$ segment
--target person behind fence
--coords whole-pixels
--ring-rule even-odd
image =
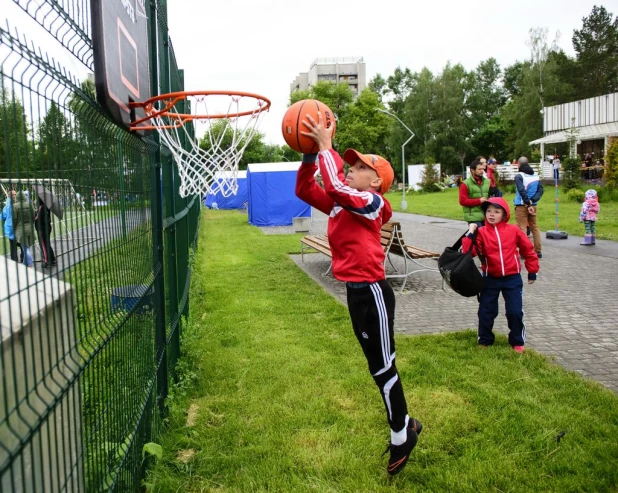
[[[538,175],[534,171],[530,165],[527,158],[522,156],[518,161],[519,165],[519,171],[515,176],[514,180],[516,188],[516,195],[514,199],[516,222],[522,232],[526,233],[528,225],[533,237],[534,249],[538,256],[538,258],[542,258],[542,250],[541,237],[537,222],[537,205],[544,192],[543,186]]]
[[[57,263],[55,254],[50,239],[53,226],[52,224],[51,211],[45,204],[43,200],[39,197],[35,219],[35,224],[43,258],[43,267],[46,268]]]
[[[470,171],[468,178],[463,181],[459,187],[459,202],[463,209],[464,220],[469,223],[476,223],[480,228],[484,223],[484,217],[481,208],[481,204],[489,198],[490,181],[483,176],[484,172],[484,165],[476,158],[470,165],[469,169]]]
[[[332,254],[332,271],[335,278],[346,283],[348,307],[354,332],[365,356],[371,375],[381,394],[391,432],[389,444],[384,454],[390,451],[387,471],[391,476],[401,471],[405,466],[422,430],[421,422],[409,416],[402,383],[395,362],[394,318],[395,310],[395,298],[392,287],[386,280],[384,267],[385,255],[381,241],[381,228],[392,216],[391,206],[384,196],[392,184],[394,173],[390,163],[382,157],[372,154],[362,154],[353,149],[345,150],[344,159],[350,168],[345,179],[343,171],[344,162],[332,146],[332,129],[325,128],[320,114],[317,122],[309,116],[303,123],[308,130],[302,134],[312,137],[319,147],[319,154],[305,155],[297,176],[296,196],[328,215],[328,237]],[[323,189],[315,182],[316,159],[324,182]]]
[[[462,250],[465,254],[473,247],[473,254],[481,257],[481,267],[486,281],[480,293],[478,315],[478,345],[485,347],[493,345],[495,338],[493,331],[494,321],[498,314],[498,300],[501,293],[504,300],[507,322],[509,329],[508,342],[516,352],[520,353],[524,351],[526,336],[523,307],[523,285],[521,270],[520,256],[524,258],[528,284],[533,284],[536,279],[539,268],[538,258],[527,236],[515,224],[508,224],[510,217],[510,209],[504,198],[491,198],[481,206],[485,215],[485,227],[480,228],[474,223],[469,224],[469,231],[462,241]],[[473,246],[472,236],[477,232],[476,246]]]
[[[585,199],[582,205],[579,217],[579,222],[583,222],[585,227],[585,233],[584,238],[580,245],[591,246],[596,244],[596,225],[597,215],[600,211],[600,207],[596,190],[590,189],[585,192]]]
[[[13,203],[15,202],[16,192],[15,190],[10,190],[7,196],[7,200],[0,214],[0,218],[3,222],[3,228],[4,236],[9,239],[10,259],[17,262],[18,258],[17,250],[18,244],[14,233],[13,216]],[[23,249],[22,251],[22,260],[23,258]]]
[[[13,205],[13,225],[16,239],[23,249],[24,253],[23,263],[29,267],[33,267],[34,264],[32,252],[32,247],[35,243],[34,230],[34,209],[24,191],[17,193],[15,202]]]

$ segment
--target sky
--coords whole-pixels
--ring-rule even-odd
[[[561,35],[558,44],[568,55],[574,55],[571,38],[574,30],[582,27],[582,18],[588,16],[596,2],[585,0],[520,0],[516,2],[497,0],[438,0],[420,2],[416,0],[381,0],[377,2],[355,2],[339,0],[313,0],[307,3],[288,0],[168,0],[168,24],[179,67],[185,69],[185,89],[236,90],[260,94],[270,99],[273,105],[259,127],[267,143],[284,144],[280,125],[289,100],[290,84],[300,72],[307,72],[315,58],[364,57],[368,82],[378,73],[387,78],[398,67],[419,71],[426,66],[435,73],[440,72],[447,62],[460,63],[469,71],[482,61],[494,56],[503,68],[517,61],[529,58],[528,32],[531,27],[548,27],[551,41],[558,30]],[[603,4],[610,13],[618,14],[618,0]]]
[[[399,67],[419,71],[425,66],[438,74],[448,62],[461,64],[471,71],[482,61],[494,56],[503,68],[517,61],[529,58],[528,32],[531,27],[548,27],[550,42],[559,32],[558,46],[573,57],[572,37],[574,29],[581,29],[583,17],[590,15],[595,0],[522,0],[506,3],[501,0],[438,0],[420,2],[416,0],[382,0],[373,3],[338,0],[314,0],[302,3],[292,0],[168,0],[168,24],[178,64],[185,71],[185,90],[235,90],[259,94],[271,100],[271,109],[262,120],[260,128],[266,143],[282,145],[281,122],[289,101],[290,85],[299,73],[308,71],[316,58],[362,57],[366,64],[367,83],[378,73],[387,78]],[[12,32],[16,28],[37,46],[42,47],[79,81],[87,77],[88,69],[65,50],[58,43],[10,0],[0,0]],[[9,49],[0,44],[0,59],[8,73],[17,56],[5,57]],[[618,0],[612,0],[604,5],[614,15],[618,14]],[[18,0],[34,9],[43,0]]]

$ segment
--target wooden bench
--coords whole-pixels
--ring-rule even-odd
[[[439,274],[437,263],[433,265],[425,265],[419,261],[425,261],[436,262],[440,254],[406,244],[401,231],[401,226],[399,222],[391,221],[383,225],[381,232],[381,243],[388,260],[395,273],[386,273],[386,279],[399,278],[404,280],[400,291],[404,290],[408,277],[415,273],[423,271],[434,271]],[[301,261],[304,261],[304,253],[306,249],[316,250],[332,259],[332,255],[327,235],[307,235],[300,239],[301,245]],[[391,254],[404,258],[404,268],[402,273],[398,273],[390,258]],[[328,274],[332,267],[332,263],[324,274]],[[444,282],[441,287],[444,289]]]

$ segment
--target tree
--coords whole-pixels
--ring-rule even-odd
[[[414,82],[412,72],[407,68],[403,70],[399,67],[397,67],[393,75],[387,78],[388,93],[392,94],[392,99],[389,103],[389,108],[398,115],[403,108],[405,102],[413,87]]]
[[[618,180],[618,138],[614,138],[607,151],[606,158],[606,164],[607,168],[603,178],[605,182],[607,188],[612,191],[616,188]]]
[[[582,18],[583,24],[581,30],[575,30],[572,39],[574,48],[577,54],[578,78],[579,82],[578,89],[578,95],[581,99],[612,93],[618,91],[618,16],[613,20],[613,14],[609,12],[603,7],[594,6],[590,16]]]
[[[408,145],[410,160],[417,162],[424,162],[427,152],[428,144],[433,139],[432,129],[433,111],[436,85],[434,76],[431,71],[424,67],[420,73],[414,73],[412,77],[412,87],[406,100],[401,119],[415,132],[415,137]],[[396,140],[401,145],[409,136],[408,132],[399,125],[393,133]]]
[[[74,141],[72,136],[70,123],[59,106],[53,100],[48,110],[38,129],[39,146],[38,150],[41,164],[41,171],[49,173],[50,176],[57,177],[64,168],[65,172],[73,167],[71,165],[73,156],[72,154]]]
[[[387,82],[380,74],[375,74],[377,75],[369,82],[368,87],[370,89],[378,95],[381,102],[388,91]]]
[[[544,74],[550,51],[557,51],[557,45],[560,35],[558,31],[551,45],[548,44],[548,28],[540,28],[538,27],[529,29],[529,39],[527,43],[531,51],[531,66],[536,75],[536,83],[533,85],[536,89],[540,102],[541,109],[545,107],[544,92]]]
[[[474,71],[469,74],[469,79],[470,92],[466,102],[466,106],[471,115],[473,121],[471,125],[474,133],[489,120],[498,114],[501,107],[506,103],[506,92],[501,83],[502,72],[498,63],[494,58],[490,58],[485,61],[481,62]]]
[[[530,66],[530,62],[522,62],[518,61],[506,68],[503,73],[502,81],[508,98],[511,99],[517,96],[521,95],[521,89],[524,70]]]
[[[348,106],[354,99],[354,95],[348,84],[344,82],[338,84],[327,81],[320,81],[306,90],[298,90],[293,92],[290,96],[290,105],[302,100],[307,99],[316,99],[327,105],[335,114],[339,120],[344,118]]]
[[[26,116],[23,104],[10,90],[5,87],[3,78],[0,73],[0,177],[13,178],[27,178],[33,176],[33,169],[29,164],[31,160],[32,147],[30,139],[31,128]]]
[[[235,144],[236,149],[246,147],[238,165],[239,170],[246,170],[249,163],[269,162],[269,157],[273,156],[272,152],[263,141],[264,135],[257,131],[250,141],[246,143],[246,138],[238,140]],[[212,149],[211,141],[219,147],[218,154],[224,154],[232,145],[238,137],[234,135],[234,132],[226,120],[221,120],[210,126],[210,130],[203,135],[199,142],[199,147],[207,151]]]
[[[493,155],[505,159],[507,155],[506,141],[508,133],[506,124],[500,115],[496,115],[484,123],[473,138],[471,139],[471,143],[475,150],[475,154],[487,156]]]
[[[452,66],[448,62],[441,75],[435,81],[435,95],[433,108],[432,129],[433,139],[428,146],[428,150],[448,173],[463,169],[465,157],[472,149],[470,142],[470,123],[466,113],[466,100],[469,90],[469,80],[468,75],[462,65],[459,64]]]
[[[387,156],[389,152],[386,141],[389,129],[388,116],[378,111],[382,106],[379,96],[373,90],[366,88],[361,93],[355,102],[348,106],[346,117],[339,121],[335,137],[336,147],[342,150],[353,148],[362,153],[373,153]]]

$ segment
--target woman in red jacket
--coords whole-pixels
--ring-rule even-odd
[[[506,316],[509,329],[508,341],[516,352],[522,353],[525,345],[525,328],[523,310],[523,280],[522,282],[520,256],[524,258],[526,269],[528,273],[528,284],[534,283],[539,267],[538,258],[530,241],[517,225],[509,224],[510,212],[507,202],[501,198],[491,198],[481,205],[485,215],[485,227],[479,229],[475,223],[470,224],[469,231],[462,241],[462,249],[465,254],[473,245],[472,237],[477,231],[476,247],[473,253],[480,255],[482,271],[485,277],[485,285],[480,294],[478,336],[478,344],[485,347],[493,344],[495,338],[493,331],[494,320],[498,314],[498,299],[501,292],[505,302]]]

